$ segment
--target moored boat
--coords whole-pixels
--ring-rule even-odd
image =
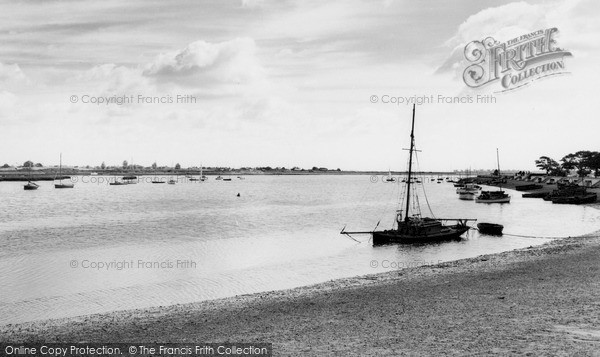
[[[474,200],[476,196],[476,193],[474,192],[464,192],[458,194],[458,198],[462,200]]]
[[[477,193],[481,190],[481,186],[471,183],[467,184],[466,184],[462,187],[458,187],[456,191],[457,194],[468,193]]]
[[[40,186],[35,183],[30,181],[28,181],[28,183],[24,185],[24,190],[37,190],[39,187]]]
[[[502,235],[503,230],[504,226],[499,224],[481,222],[477,224],[477,229],[478,229],[480,233],[488,235]]]
[[[74,184],[72,183],[63,183],[62,168],[62,153],[60,154],[59,171],[58,177],[59,179],[59,183],[55,183],[55,185],[54,185],[56,189],[70,188],[74,188]]]
[[[476,199],[476,203],[510,203],[511,196],[501,190],[499,191],[482,191],[480,195]]]
[[[578,195],[565,196],[555,197],[551,199],[552,203],[557,204],[578,204],[595,203],[597,200],[597,193],[586,193]]]
[[[410,138],[408,173],[404,198],[406,203],[404,212],[400,210],[396,212],[396,217],[394,225],[391,229],[381,231],[359,232],[346,232],[344,228],[340,234],[371,234],[373,245],[380,245],[396,243],[405,244],[424,243],[444,241],[460,239],[461,235],[469,230],[468,221],[476,221],[473,219],[449,219],[422,217],[418,199],[416,197],[416,192],[412,193],[416,198],[411,203],[412,166],[415,142],[414,137],[415,111],[415,105],[413,105],[413,111]],[[454,224],[444,224],[449,221],[457,222]]]
[[[476,203],[510,203],[511,196],[502,190],[502,186],[501,185],[504,180],[502,179],[499,162],[499,153],[497,148],[497,169],[499,180],[498,179],[499,191],[482,191],[480,195],[476,199]]]

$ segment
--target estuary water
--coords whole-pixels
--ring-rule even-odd
[[[462,241],[418,246],[372,246],[367,235],[353,235],[360,243],[338,233],[345,225],[347,231],[370,231],[380,222],[379,229],[391,227],[402,185],[376,181],[366,175],[345,176],[323,175],[319,176],[246,176],[245,180],[219,181],[212,177],[206,182],[190,182],[180,177],[177,185],[153,184],[145,178],[135,185],[109,186],[107,177],[77,177],[74,189],[55,190],[51,182],[41,182],[38,191],[24,191],[20,182],[0,182],[0,324],[28,321],[191,302],[308,285],[335,279],[471,257],[544,243],[551,237],[574,236],[592,232],[600,228],[600,211],[590,207],[551,204],[538,199],[523,199],[520,192],[508,190],[513,197],[510,204],[479,204],[458,199],[452,184],[427,181],[422,184],[433,211],[440,218],[469,218],[504,224],[507,235],[500,237],[484,236],[473,230],[467,233]]]

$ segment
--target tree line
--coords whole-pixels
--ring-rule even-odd
[[[583,177],[593,173],[595,178],[596,177],[600,176],[600,152],[594,151],[578,151],[564,156],[559,162],[547,156],[541,156],[539,159],[535,160],[536,167],[546,172],[547,175],[558,176],[566,176],[574,170],[578,176]]]

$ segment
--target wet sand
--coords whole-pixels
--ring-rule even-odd
[[[592,235],[550,242],[545,245],[447,263],[379,274],[338,280],[308,287],[249,295],[191,304],[28,323],[0,326],[0,342],[44,341],[49,342],[225,342],[273,342],[275,355],[294,356],[349,355],[373,356],[390,355],[423,355],[508,354],[600,356],[600,232]]]

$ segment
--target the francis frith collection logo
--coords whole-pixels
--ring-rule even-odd
[[[475,88],[498,82],[502,88],[496,92],[503,92],[522,87],[542,78],[566,73],[564,57],[571,56],[570,52],[558,47],[554,38],[558,31],[556,27],[535,31],[501,43],[490,37],[480,41],[473,41],[466,45],[464,53],[465,57],[471,64],[464,70],[463,75],[464,82],[470,87]]]

